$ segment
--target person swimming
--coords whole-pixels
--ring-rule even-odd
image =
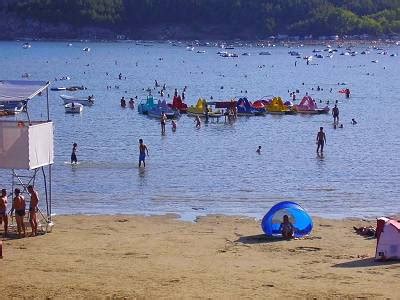
[[[357,121],[353,118],[351,122],[352,125],[356,125],[357,123]]]

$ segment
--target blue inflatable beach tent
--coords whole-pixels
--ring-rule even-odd
[[[284,215],[288,215],[290,221],[295,228],[294,237],[301,237],[310,233],[313,227],[313,223],[311,218],[309,214],[297,203],[288,201],[284,201],[277,204],[272,207],[267,213],[264,217],[261,224],[262,229],[267,236],[281,236],[280,225],[282,221]]]

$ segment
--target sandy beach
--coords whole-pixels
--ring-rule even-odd
[[[311,236],[297,240],[269,240],[262,234],[258,221],[242,217],[212,216],[202,217],[193,222],[180,221],[173,216],[57,216],[54,220],[56,224],[52,233],[32,238],[3,240],[3,258],[0,262],[1,276],[0,287],[1,293],[0,298],[61,298],[154,299],[158,298],[179,299],[205,298],[212,299],[261,299],[286,297],[308,299],[335,298],[339,299],[372,298],[396,298],[400,293],[400,262],[377,263],[373,260],[376,240],[356,235],[351,227],[375,223],[359,220],[330,220],[315,218],[315,226]]]

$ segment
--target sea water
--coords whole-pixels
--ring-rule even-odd
[[[217,213],[261,217],[273,204],[283,200],[296,201],[314,215],[336,218],[349,217],[372,217],[400,212],[399,168],[400,118],[399,56],[389,56],[400,52],[398,46],[383,46],[388,55],[379,54],[381,50],[371,50],[367,55],[345,56],[339,54],[344,48],[330,58],[314,58],[307,66],[306,61],[289,55],[287,47],[271,47],[269,56],[257,55],[263,49],[255,47],[239,47],[231,51],[239,54],[239,58],[223,58],[216,54],[220,49],[216,47],[199,47],[189,52],[183,43],[178,46],[167,43],[74,43],[69,48],[66,42],[32,42],[32,49],[22,49],[20,42],[0,42],[0,79],[21,79],[22,73],[29,73],[31,80],[51,80],[51,87],[61,86],[84,85],[89,89],[78,92],[49,92],[51,117],[55,126],[55,160],[52,171],[53,212],[57,214],[152,214],[175,213],[188,220],[198,215]],[[177,122],[177,131],[173,133],[168,122],[166,136],[161,136],[160,121],[138,114],[137,109],[120,108],[120,97],[145,99],[147,87],[153,89],[155,80],[161,85],[165,83],[171,100],[175,87],[181,92],[186,85],[186,102],[194,105],[199,97],[217,100],[229,100],[234,97],[245,96],[251,101],[273,94],[289,100],[288,91],[299,89],[298,102],[307,91],[316,100],[330,101],[330,107],[337,99],[343,128],[334,129],[332,115],[269,115],[258,117],[240,117],[232,124],[223,122],[204,124],[196,130],[193,118],[183,115]],[[84,96],[95,95],[95,106],[85,107],[81,115],[66,114],[59,95],[65,93]],[[36,97],[28,104],[31,117],[35,119],[46,119],[45,97]],[[143,138],[150,151],[145,168],[138,168],[138,138]],[[320,126],[324,126],[327,142],[323,157],[317,157],[315,139]],[[11,188],[11,170],[0,170],[0,187]],[[72,145],[77,142],[79,165],[69,165]],[[313,54],[312,49],[324,49],[323,45],[294,48],[304,56]],[[351,89],[351,98],[347,99],[337,91],[345,88]],[[365,45],[352,48],[359,53],[366,49]],[[263,147],[260,156],[255,152],[259,144]],[[351,125],[351,118],[357,119],[358,125]],[[55,80],[66,76],[72,79],[63,81]],[[81,51],[86,47],[92,48],[90,52]],[[39,179],[38,188],[42,192],[42,185]],[[240,56],[247,51],[251,56]],[[123,80],[117,79],[120,72]],[[195,53],[203,49],[206,53]]]

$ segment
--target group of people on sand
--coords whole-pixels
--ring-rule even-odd
[[[21,192],[20,188],[14,188],[14,197],[12,201],[12,205],[9,214],[12,218],[14,212],[17,228],[18,237],[26,237],[26,230],[24,220],[26,213],[26,204],[25,199]],[[30,195],[30,199],[28,212],[29,216],[29,220],[32,230],[31,236],[36,236],[38,227],[37,216],[39,200],[38,192],[34,188],[31,184],[27,188],[27,190]],[[4,237],[7,237],[8,233],[8,216],[7,209],[8,201],[7,192],[6,188],[1,190],[0,205],[0,226],[3,222],[4,233]]]

